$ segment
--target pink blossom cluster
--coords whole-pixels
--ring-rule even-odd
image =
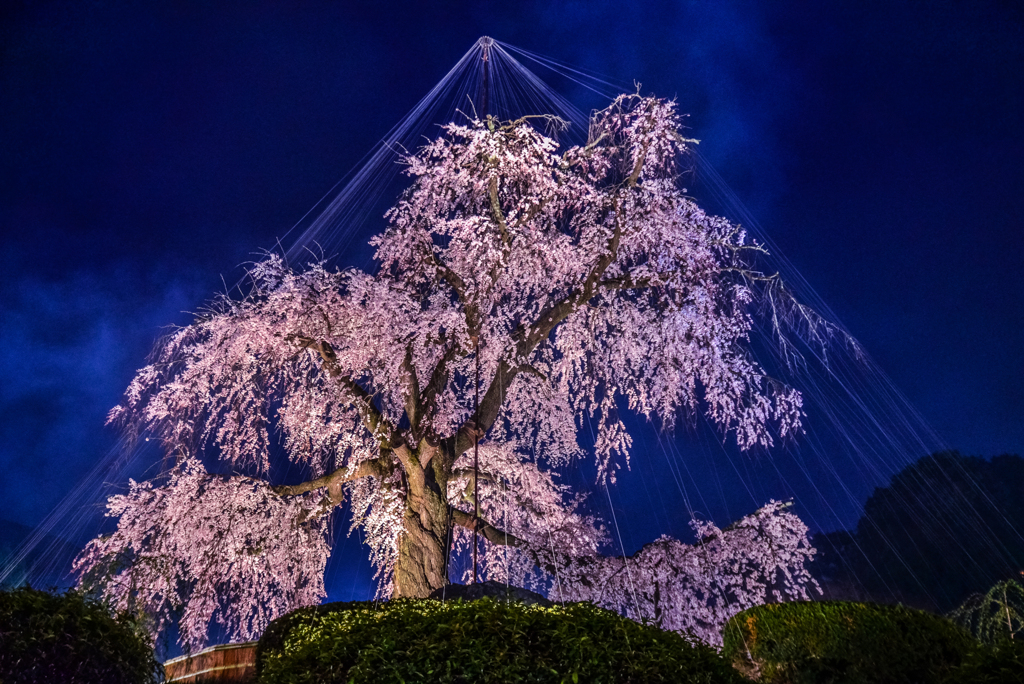
[[[808,529],[796,515],[785,510],[787,504],[774,501],[722,530],[710,522],[692,521],[698,542],[690,546],[666,535],[629,557],[566,557],[564,566],[558,569],[562,580],[553,586],[552,597],[568,601],[588,600],[638,620],[648,620],[666,629],[687,632],[713,645],[722,644],[721,628],[730,617],[743,610],[770,601],[809,600],[808,588],[816,585],[805,564],[813,559],[815,552],[808,539]]]
[[[188,459],[173,469],[163,486],[130,481],[128,493],[111,497],[106,515],[119,519],[115,533],[92,540],[75,562],[75,570],[83,574],[87,584],[102,584],[104,596],[118,610],[149,615],[153,636],[168,628],[168,621],[177,620],[181,643],[192,650],[203,646],[213,623],[242,640],[257,639],[270,621],[299,606],[317,604],[326,596],[322,576],[330,552],[324,520],[301,520],[314,503],[308,497],[284,498],[275,496],[267,484],[251,478],[210,476],[196,459]]]

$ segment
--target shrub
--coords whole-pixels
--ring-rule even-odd
[[[982,646],[968,655],[960,666],[950,671],[949,675],[943,680],[943,684],[1024,684],[1024,642],[1006,640],[993,647]]]
[[[566,682],[595,684],[617,682],[740,683],[744,680],[712,648],[652,626],[639,624],[587,603],[547,608],[485,598],[477,601],[397,600],[379,604],[367,603],[332,604],[297,611],[271,624],[257,648],[258,681],[262,684],[431,682],[450,683]]]
[[[739,669],[770,683],[854,683],[938,682],[978,647],[976,641],[966,632],[948,620],[933,614],[904,607],[850,602],[795,602],[760,606],[738,613],[725,625],[723,654]]]
[[[7,684],[38,682],[137,684],[162,681],[164,672],[146,638],[133,621],[125,617],[113,617],[104,605],[74,591],[58,594],[23,587],[0,592],[0,682]]]

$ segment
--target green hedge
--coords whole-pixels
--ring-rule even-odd
[[[740,613],[732,618],[723,629],[724,644],[723,653],[739,669],[767,683],[866,683],[876,684],[911,682],[922,684],[944,681],[979,645],[969,634],[948,620],[933,614],[904,607],[850,602],[795,602],[759,606]]]
[[[333,604],[297,611],[272,624],[257,646],[257,667],[259,684],[435,682],[443,683],[580,682],[595,684],[616,682],[741,684],[744,680],[714,649],[652,626],[642,625],[586,603],[549,608],[483,599],[471,602],[426,600]]]
[[[48,682],[76,683],[139,684],[162,681],[163,671],[146,639],[131,620],[115,617],[101,604],[73,591],[60,595],[23,587],[0,592],[0,681],[4,684]]]

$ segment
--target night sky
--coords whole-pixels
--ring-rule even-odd
[[[1016,2],[729,2],[293,2],[9,2],[0,7],[0,485],[4,519],[34,526],[114,443],[118,435],[103,420],[167,324],[185,324],[207,298],[239,278],[240,267],[285,234],[484,34],[677,100],[705,156],[764,229],[949,446],[971,454],[1024,453],[1024,253],[1021,246],[1024,224],[1024,11]],[[699,182],[691,192],[703,203]]]

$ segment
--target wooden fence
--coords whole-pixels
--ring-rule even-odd
[[[247,684],[255,681],[255,657],[256,641],[247,643],[220,645],[211,647],[197,653],[168,660],[164,664],[167,684],[195,684],[226,683]]]

